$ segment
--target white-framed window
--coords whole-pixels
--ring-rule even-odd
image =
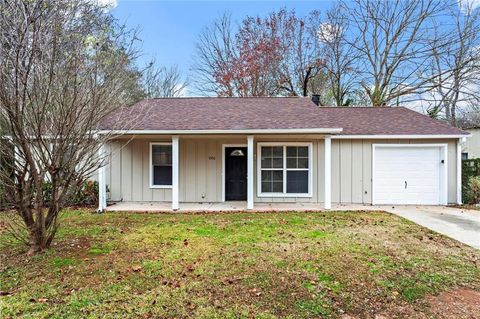
[[[172,188],[172,143],[150,143],[150,188]]]
[[[257,144],[257,192],[259,197],[311,197],[312,189],[312,143],[277,143],[265,142]]]

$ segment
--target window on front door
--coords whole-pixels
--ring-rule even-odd
[[[310,144],[292,145],[276,145],[260,146],[260,190],[259,195],[272,196],[287,196],[308,195],[310,191],[311,168],[310,165],[311,148]]]
[[[167,143],[152,143],[150,152],[151,156],[151,187],[155,188],[156,187],[160,188],[163,187],[171,187],[172,183],[172,145]]]

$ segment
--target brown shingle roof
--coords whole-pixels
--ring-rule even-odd
[[[308,98],[293,97],[247,98],[173,98],[145,99],[115,115],[108,118],[102,126],[103,129],[153,130],[244,130],[267,129],[305,129],[344,128],[340,135],[450,135],[469,134],[444,122],[432,119],[427,116],[402,107],[318,107]],[[121,118],[135,119],[130,120],[130,124],[122,124]]]

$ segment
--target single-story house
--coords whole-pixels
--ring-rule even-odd
[[[320,203],[328,210],[333,203],[444,205],[461,201],[461,143],[468,133],[447,124],[403,107],[319,107],[308,98],[298,97],[267,97],[233,98],[208,97],[204,98],[168,98],[146,99],[113,115],[102,124],[102,132],[119,134],[104,149],[108,157],[108,164],[99,171],[100,209],[104,209],[107,202],[168,202],[175,211],[185,203],[244,201],[247,209],[253,209],[258,202]]]
[[[480,158],[480,127],[475,126],[473,127],[464,128],[464,132],[465,131],[471,134],[470,135],[469,137],[463,145],[462,150],[462,159],[473,159]]]

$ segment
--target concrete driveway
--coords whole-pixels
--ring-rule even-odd
[[[480,249],[480,211],[438,206],[382,206],[382,209],[393,214],[400,216],[432,230],[457,240],[475,248]]]

